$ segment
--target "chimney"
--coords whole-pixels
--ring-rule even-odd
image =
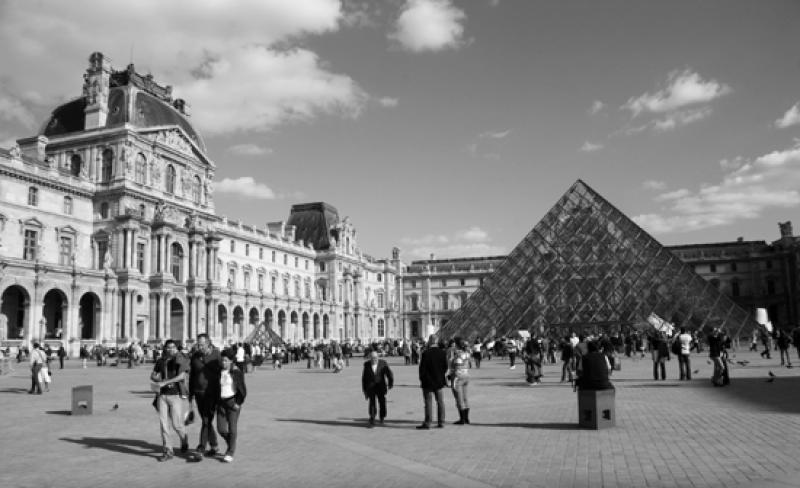
[[[110,80],[111,69],[110,60],[101,53],[93,52],[89,59],[89,66],[84,77],[83,94],[86,100],[85,115],[85,130],[105,127],[108,113],[108,97],[110,88],[109,84]]]
[[[787,221],[782,223],[778,222],[781,238],[789,238],[793,236],[793,230],[791,221]]]

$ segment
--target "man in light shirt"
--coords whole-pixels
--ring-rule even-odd
[[[685,327],[681,327],[680,334],[677,339],[680,344],[680,353],[678,355],[680,374],[680,380],[691,380],[691,373],[690,356],[692,341],[692,336],[687,332]]]

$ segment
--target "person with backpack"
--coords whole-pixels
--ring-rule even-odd
[[[661,380],[666,380],[666,361],[670,360],[670,349],[666,333],[662,332],[657,332],[651,336],[652,350],[651,352],[653,361],[653,374],[654,380],[658,380],[660,371]]]
[[[692,336],[687,332],[685,327],[681,327],[680,332],[673,343],[673,351],[678,357],[680,380],[691,380],[691,363],[690,359],[692,340]]]

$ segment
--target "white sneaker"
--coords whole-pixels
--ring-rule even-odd
[[[512,370],[516,368],[516,366],[510,366],[509,369]]]
[[[229,463],[233,461],[233,456],[229,455],[226,454],[223,458],[223,462]]]

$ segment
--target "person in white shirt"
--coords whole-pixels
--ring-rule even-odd
[[[29,356],[29,360],[31,372],[31,387],[27,394],[42,394],[41,376],[40,374],[45,362],[44,353],[41,351],[39,342],[33,342],[31,351]]]
[[[692,342],[692,338],[691,334],[687,333],[686,328],[682,327],[680,330],[680,334],[677,339],[680,344],[680,354],[678,355],[680,374],[680,380],[691,380],[691,375],[690,354]]]

